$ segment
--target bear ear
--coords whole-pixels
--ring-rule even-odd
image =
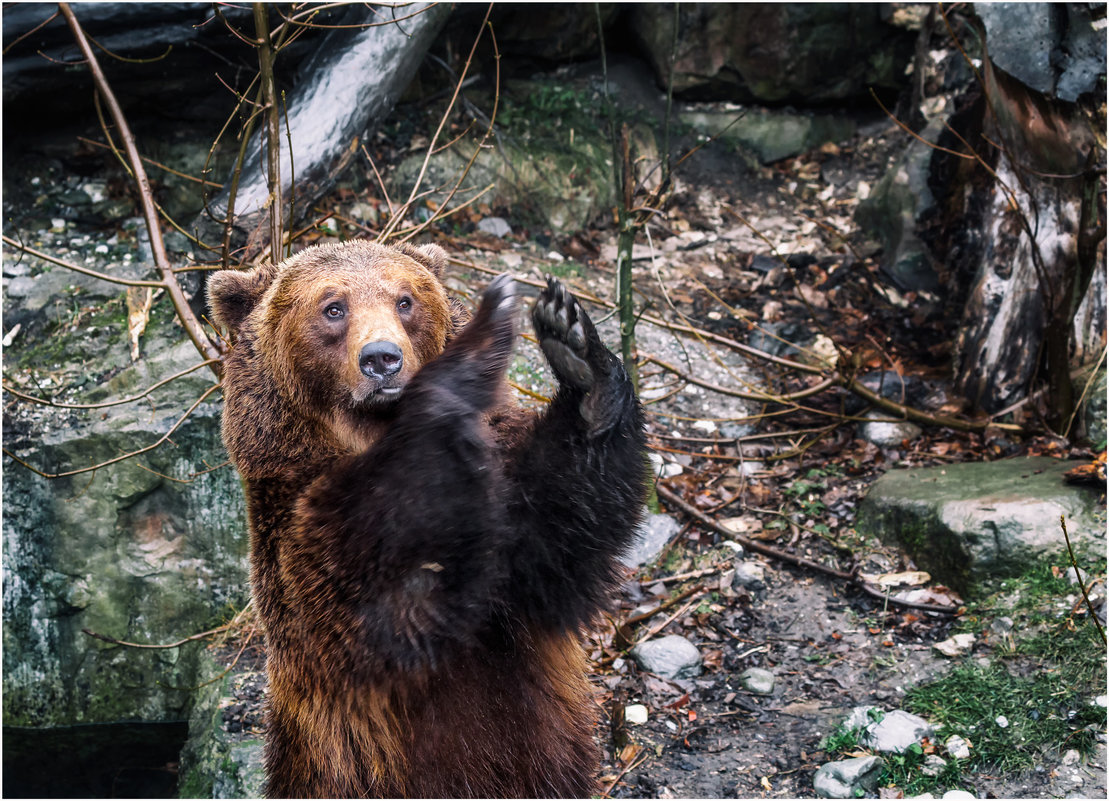
[[[232,332],[238,332],[243,323],[260,299],[273,280],[276,265],[266,264],[249,271],[225,270],[214,273],[209,280],[207,290],[209,307],[216,325]]]
[[[398,248],[402,252],[427,267],[437,278],[441,278],[447,263],[447,252],[441,247],[434,244],[429,244],[418,247],[407,245],[403,245]]]

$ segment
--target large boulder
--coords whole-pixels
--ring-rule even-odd
[[[855,218],[860,227],[876,236],[883,243],[882,269],[899,288],[906,291],[934,291],[940,286],[935,260],[919,235],[929,216],[934,213],[935,203],[929,184],[935,150],[929,143],[935,143],[944,129],[945,117],[941,115],[931,119],[920,133],[920,139],[911,140],[869,195],[856,207]]]
[[[678,40],[674,51],[675,9],[669,4],[636,4],[631,11],[630,25],[663,87],[668,84],[672,54],[674,91],[692,98],[768,103],[803,102],[807,104],[834,103],[868,97],[869,88],[898,88],[904,84],[904,70],[912,51],[913,34],[884,21],[880,4],[680,4],[677,8]]]
[[[422,149],[402,159],[386,178],[389,194],[395,201],[407,200],[418,180],[423,198],[417,202],[417,217],[445,204],[460,205],[481,193],[482,202],[493,207],[511,209],[513,223],[520,222],[565,235],[585,228],[596,216],[611,208],[613,197],[612,150],[603,121],[595,114],[603,99],[598,89],[585,81],[558,84],[540,81],[510,81],[503,87],[502,108],[496,120],[501,134],[480,149],[475,138],[465,138],[426,157]],[[632,129],[640,153],[651,165],[659,160],[650,127],[639,125]]]
[[[1065,483],[1062,475],[1075,464],[1044,457],[889,471],[874,483],[858,509],[857,530],[903,546],[919,567],[963,593],[990,579],[1021,574],[1037,559],[1055,555],[1066,548],[1059,516],[1065,516],[1069,535],[1079,551],[1103,552],[1105,547],[1105,492]]]

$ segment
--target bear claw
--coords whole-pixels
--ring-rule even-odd
[[[575,297],[560,281],[548,275],[546,289],[541,292],[532,310],[533,323],[542,349],[559,380],[583,390],[589,390],[595,382],[595,376],[588,360],[589,344],[588,319]]]

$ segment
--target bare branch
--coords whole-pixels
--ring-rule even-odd
[[[85,410],[107,408],[130,403],[145,398],[156,390],[170,383],[203,367],[210,366],[212,361],[203,361],[155,383],[142,392],[128,397],[105,402],[83,404],[77,403],[66,403],[44,398],[29,395],[12,387],[10,383],[3,383],[3,390],[25,401],[57,408]]]
[[[483,19],[479,32],[474,41],[450,101],[440,120],[437,128],[428,145],[426,153],[408,199],[401,207],[398,214],[393,217],[383,231],[379,241],[383,241],[393,233],[399,224],[402,216],[414,203],[425,176],[437,142],[447,124],[448,120],[461,92],[463,82],[470,67],[482,34],[486,27],[493,7],[490,3]]]
[[[785,562],[810,569],[832,577],[853,582],[867,594],[900,606],[945,614],[955,614],[957,609],[950,607],[901,601],[859,579],[855,572],[844,572],[805,558],[793,555],[751,539],[742,536],[721,526],[702,512],[686,502],[675,493],[664,486],[658,484],[656,488],[660,497],[704,525],[726,537],[735,541],[747,549]]]
[[[266,172],[270,192],[268,201],[270,230],[270,258],[273,263],[279,262],[283,242],[282,233],[283,222],[281,210],[282,206],[282,195],[280,161],[281,134],[280,111],[277,100],[273,67],[273,46],[270,36],[267,5],[256,1],[253,6],[261,84],[266,120]]]
[[[8,448],[2,448],[3,452],[23,467],[44,478],[53,479],[71,476],[94,471],[99,469],[154,450],[168,440],[172,435],[197,408],[215,391],[221,388],[221,384],[217,383],[208,388],[164,435],[150,445],[91,466],[84,468],[52,474],[42,471],[16,456]]]
[[[193,313],[168,261],[150,186],[133,136],[117,100],[111,90],[80,24],[67,3],[61,3],[58,8],[66,19],[78,45],[85,57],[97,88],[107,104],[122,139],[138,188],[156,267],[180,321],[200,354],[207,360],[218,360],[222,355],[219,348],[211,341]],[[213,364],[213,373],[219,374],[218,364]]]

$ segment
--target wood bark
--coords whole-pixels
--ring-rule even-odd
[[[1104,269],[1104,175],[1093,166],[1105,161],[1085,112],[1079,105],[1052,100],[985,62],[984,76],[985,108],[979,137],[967,137],[985,157],[984,169],[990,178],[964,186],[968,219],[975,219],[978,228],[966,240],[977,240],[975,271],[955,345],[956,385],[974,407],[994,413],[1025,397],[1038,377],[1046,380],[1048,388],[1047,421],[1057,431],[1072,411],[1074,399],[1069,374],[1077,340],[1087,354],[1093,341],[1105,342],[1104,282],[1090,282],[1095,271]],[[1076,314],[1091,288],[1101,296],[1087,301],[1095,311],[1082,315],[1082,325],[1096,329],[1075,332]]]

